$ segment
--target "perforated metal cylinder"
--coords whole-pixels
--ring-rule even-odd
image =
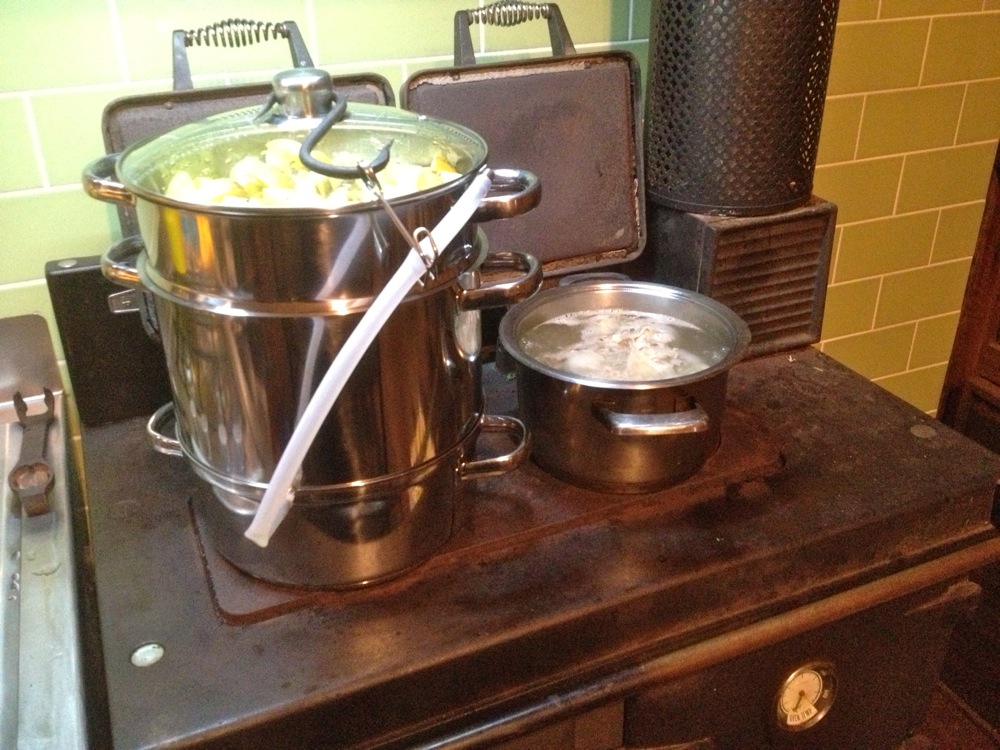
[[[766,215],[799,207],[810,199],[836,23],[838,0],[654,0],[652,7],[644,141],[647,196],[656,203],[688,212],[740,216]]]

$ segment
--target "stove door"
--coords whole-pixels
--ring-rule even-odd
[[[868,750],[894,750],[922,720],[928,707],[956,619],[974,609],[980,594],[979,586],[965,579],[914,594],[830,623],[762,649],[649,690],[627,699],[624,721],[624,748],[666,750],[828,750],[862,746]],[[739,640],[739,629],[729,635]]]

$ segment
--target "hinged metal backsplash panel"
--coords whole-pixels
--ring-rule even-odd
[[[645,245],[645,202],[642,172],[638,106],[639,72],[635,58],[626,51],[423,71],[409,78],[400,94],[403,108],[463,124],[481,134],[489,146],[489,166],[525,168],[539,175],[542,185],[541,205],[524,215],[484,226],[492,249],[526,251],[538,257],[547,276],[629,261],[638,255]]]

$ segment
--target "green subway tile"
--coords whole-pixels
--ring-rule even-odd
[[[864,96],[836,97],[825,100],[822,127],[817,157],[817,164],[827,164],[852,160],[855,155],[864,99]]]
[[[0,257],[4,258],[0,270],[0,284],[20,282],[43,278],[45,262],[51,260],[74,256],[102,254],[111,243],[113,234],[111,219],[116,216],[113,207],[86,196],[82,189],[0,197],[0,225],[6,228],[0,239]]]
[[[929,24],[929,20],[883,21],[842,25],[836,30],[827,94],[831,96],[910,87],[918,85]]]
[[[974,203],[942,209],[938,230],[935,238],[931,261],[937,263],[966,258],[970,258],[974,252],[983,216],[985,200]]]
[[[903,165],[903,156],[821,166],[816,167],[814,181],[814,193],[838,204],[838,223],[844,224],[892,215]]]
[[[629,4],[622,2],[596,2],[592,0],[560,0],[557,4],[562,14],[572,40],[576,44],[585,44],[612,41],[625,41],[629,39]],[[547,27],[547,23],[543,21],[534,21],[543,27]],[[545,40],[547,46],[548,35],[546,29]]]
[[[950,85],[873,94],[866,98],[858,145],[858,158],[863,158],[950,146],[954,139],[965,93],[965,85]]]
[[[39,315],[46,319],[51,334],[57,330],[46,283],[43,279],[34,282],[9,286],[0,285],[0,318],[12,317],[23,315]],[[58,336],[54,336],[57,345]]]
[[[914,370],[882,378],[876,381],[878,385],[924,412],[931,413],[936,411],[944,381],[946,365],[941,365]]]
[[[3,134],[4,145],[0,152],[0,192],[42,187],[43,183],[36,160],[23,101],[19,97],[9,99],[0,99],[0,130]]]
[[[907,155],[901,179],[897,209],[899,213],[918,211],[979,200],[985,196],[990,173],[996,151],[996,143],[970,145]]]
[[[917,321],[913,349],[910,357],[909,368],[918,368],[948,362],[960,314],[956,312],[948,315]]]
[[[0,66],[0,90],[19,91],[43,88],[110,83],[121,79],[120,68],[115,50],[109,4],[104,0],[76,0],[68,3],[63,0],[16,0],[4,3],[2,12],[3,20],[0,24],[0,46],[3,50],[4,64]]]
[[[881,328],[855,335],[823,342],[822,348],[823,352],[868,378],[880,377],[896,373],[906,369],[915,330],[915,324],[910,324]]]
[[[878,17],[878,13],[880,0],[840,0],[838,8],[838,23],[874,20]]]
[[[172,78],[172,37],[175,30],[196,30],[229,19],[235,18],[270,23],[292,20],[298,24],[309,48],[309,30],[306,26],[306,0],[286,0],[279,5],[265,0],[220,0],[210,3],[181,0],[165,3],[160,0],[130,0],[117,5],[129,74],[132,80]],[[273,38],[243,46],[217,46],[212,44],[194,45],[187,49],[187,57],[193,77],[251,70],[276,71],[291,65],[292,60],[286,40]]]
[[[882,280],[882,287],[875,320],[875,327],[886,327],[906,322],[950,313],[960,309],[964,295],[970,262],[965,260],[944,263],[885,276]]]
[[[898,217],[892,217],[842,227],[842,234],[835,271],[835,282],[842,282],[925,266],[930,259],[938,217],[937,212],[925,212]]]
[[[1000,14],[992,13],[939,17],[934,19],[927,48],[922,84],[928,84],[1000,77]]]
[[[1000,79],[988,81],[970,81],[962,112],[957,139],[958,143],[968,143],[985,140],[995,140],[1000,138]]]
[[[935,16],[956,13],[970,13],[979,11],[982,7],[982,0],[881,0],[880,18],[894,18],[924,16]]]
[[[875,313],[880,286],[879,279],[867,279],[862,281],[830,285],[827,291],[822,329],[822,338],[826,339],[844,336],[870,330]]]
[[[652,4],[652,0],[632,0],[633,12],[633,28],[632,39],[648,39],[650,32],[650,25]]]
[[[335,2],[315,3],[317,45],[320,60],[325,64],[372,60],[396,60],[414,57],[439,56],[452,57],[454,52],[454,15],[456,11],[476,7],[476,3],[461,2],[457,0],[379,0],[339,0]],[[472,26],[473,47],[479,51],[478,26]]]
[[[105,106],[115,97],[115,93],[71,90],[36,95],[32,101],[45,164],[50,184],[55,185],[80,184],[81,171],[89,162],[105,153],[102,129],[102,116]],[[67,118],[66,112],[73,112],[73,117]]]

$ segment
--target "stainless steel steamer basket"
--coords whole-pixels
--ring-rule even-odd
[[[107,252],[104,272],[115,282],[151,291],[173,391],[178,451],[213,489],[222,508],[200,513],[222,555],[259,578],[292,585],[334,587],[359,585],[401,572],[422,560],[450,534],[450,510],[464,479],[513,468],[524,454],[528,438],[520,423],[503,423],[518,444],[504,462],[483,465],[472,458],[476,435],[495,419],[483,414],[480,353],[481,339],[479,309],[516,302],[535,292],[541,283],[541,266],[526,254],[488,253],[482,236],[475,246],[454,251],[451,268],[466,268],[448,284],[414,290],[393,313],[349,379],[305,458],[291,523],[284,522],[265,551],[241,537],[302,411],[327,368],[365,311],[364,300],[349,301],[342,312],[317,313],[314,305],[304,302],[300,311],[285,303],[270,312],[255,301],[251,312],[234,303],[220,309],[171,294],[149,273],[138,237],[118,244]],[[500,283],[481,285],[482,273],[501,269],[508,278]],[[363,536],[352,548],[344,518],[356,518],[355,530]],[[384,555],[371,530],[381,524],[386,530]],[[307,536],[329,552],[301,549],[300,541]],[[398,548],[401,539],[421,540],[405,550]],[[293,573],[296,556],[301,564],[298,577]],[[415,484],[399,487],[402,478],[410,478]],[[306,535],[303,523],[316,528]],[[399,531],[399,524],[418,526]]]

